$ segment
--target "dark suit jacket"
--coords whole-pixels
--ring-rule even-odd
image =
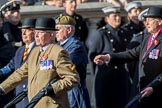
[[[141,90],[150,82],[158,75],[161,73],[162,73],[162,33],[160,33],[160,34],[155,40],[153,44],[148,51],[146,51],[148,39],[149,39],[149,36],[146,36],[144,40],[141,44],[141,45],[131,50],[125,51],[127,52],[116,53],[112,53],[111,56],[111,60],[109,64],[109,65],[114,64],[120,63],[133,61],[134,60],[138,60],[139,58],[139,76],[140,86]],[[161,108],[162,106],[160,100],[162,100],[162,82],[158,82],[155,84],[151,86],[154,88],[154,93],[150,96],[147,98],[142,99],[142,104],[143,108]],[[151,54],[153,54],[157,56],[157,59],[153,59]],[[156,51],[159,51],[159,53],[155,54]],[[144,105],[143,102],[146,102]]]

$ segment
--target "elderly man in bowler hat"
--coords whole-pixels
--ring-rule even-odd
[[[46,96],[42,97],[39,101],[34,107],[35,108],[69,108],[69,106],[67,94],[67,90],[68,90],[77,85],[79,81],[79,76],[77,72],[76,71],[75,66],[71,61],[67,52],[53,41],[55,36],[55,31],[58,29],[55,29],[55,22],[52,18],[44,17],[40,17],[42,18],[37,18],[34,30],[35,30],[35,37],[39,38],[39,46],[36,46],[31,52],[26,62],[10,76],[9,76],[7,80],[0,84],[0,92],[1,94],[5,94],[7,93],[18,85],[23,81],[28,78],[28,96],[29,102],[38,92],[38,91],[42,90],[49,81],[54,78],[59,77],[59,79],[54,83],[49,84],[45,91],[46,91]]]
[[[23,20],[22,25],[22,26],[18,28],[21,28],[22,34],[22,39],[25,44],[25,45],[21,47],[16,51],[15,55],[10,61],[7,65],[0,69],[0,76],[9,76],[13,71],[17,69],[22,65],[24,64],[28,57],[31,51],[35,46],[34,35],[34,30],[30,28],[34,28],[35,27],[35,23],[36,19],[28,18],[27,18]],[[27,89],[27,80],[23,81],[20,85],[16,87],[16,95],[26,89]],[[28,98],[27,97],[22,100],[22,101],[17,104],[16,103],[16,108],[23,108],[26,106],[28,102]]]
[[[160,7],[150,7],[146,15],[143,16],[146,18],[147,29],[150,34],[147,36],[145,36],[145,37],[141,44],[137,47],[131,50],[125,51],[127,52],[113,53],[110,54],[110,53],[98,55],[95,57],[94,62],[99,65],[105,64],[105,63],[109,66],[113,64],[114,64],[139,60],[139,74],[138,79],[139,77],[139,82],[140,89],[142,94],[141,99],[139,102],[139,108],[162,108],[161,99],[162,101],[162,83],[161,76],[156,82],[151,84],[149,87],[145,88],[148,84],[160,74],[162,73],[162,46],[162,41],[161,43],[162,37],[162,8]]]
[[[70,105],[71,108],[91,108],[89,96],[88,90],[86,86],[86,71],[88,62],[88,58],[85,47],[84,46],[79,40],[77,36],[75,34],[74,36],[75,30],[75,28],[76,20],[69,16],[60,16],[56,21],[56,28],[60,30],[56,32],[56,40],[57,40],[59,45],[63,47],[69,54],[72,61],[76,66],[76,69],[79,74],[80,78],[80,84],[76,87],[75,87],[69,91],[68,92],[68,97]]]

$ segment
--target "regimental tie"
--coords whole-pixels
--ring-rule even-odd
[[[23,58],[22,57],[23,61],[27,59],[26,58],[28,54],[28,49],[30,48],[26,47],[24,51]]]

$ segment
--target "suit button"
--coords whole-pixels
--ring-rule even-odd
[[[116,69],[118,69],[118,67],[116,66],[113,67]]]
[[[24,83],[23,88],[26,88],[26,85]]]
[[[115,51],[115,48],[111,49],[114,51]]]
[[[111,44],[114,40],[112,39],[110,40]]]
[[[133,30],[134,29],[131,25],[130,29]]]

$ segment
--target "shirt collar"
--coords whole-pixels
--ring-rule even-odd
[[[43,52],[47,49],[50,44],[47,44],[39,49],[41,50],[39,51]]]
[[[71,35],[69,36],[65,39],[66,40],[60,41],[60,45],[63,45],[73,36]]]

